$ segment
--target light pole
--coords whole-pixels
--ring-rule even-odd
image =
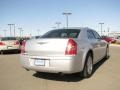
[[[12,36],[12,33],[11,29],[12,25],[15,25],[13,24],[8,24],[9,27],[10,25],[10,36]]]
[[[24,32],[23,28],[21,31],[22,36],[23,38],[23,30]]]
[[[110,28],[108,26],[108,35],[109,37]]]
[[[22,28],[18,28],[20,31],[20,38],[21,36]]]
[[[38,35],[39,37],[40,33],[39,35],[40,32],[40,29],[37,29]]]
[[[14,26],[14,38],[16,36],[15,31],[15,24],[13,24]]]
[[[67,16],[66,17],[66,26],[68,29],[68,15],[69,15],[73,14],[69,12],[63,12],[63,15]]]
[[[101,26],[101,37],[102,35],[102,25],[105,23],[99,23]]]
[[[3,30],[4,32],[4,37],[6,37],[6,31],[8,30]]]
[[[59,29],[59,27],[61,23],[62,22],[57,22],[54,24],[57,24],[57,28]]]

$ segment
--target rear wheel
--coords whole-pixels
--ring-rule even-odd
[[[20,53],[20,50],[16,50],[15,53],[18,53],[16,54]]]
[[[0,54],[3,54],[3,51],[0,51]]]
[[[88,78],[92,75],[93,71],[93,59],[91,53],[88,53],[86,59],[86,60],[83,71],[81,72],[81,76],[85,78]]]

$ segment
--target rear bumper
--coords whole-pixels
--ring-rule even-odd
[[[18,45],[14,46],[10,46],[12,47],[6,46],[0,46],[0,51],[4,51],[11,50],[16,50],[16,49],[20,50],[20,46]]]
[[[81,70],[81,63],[82,59],[81,61],[79,57],[79,61],[76,57],[77,56],[70,56],[56,57],[42,57],[36,56],[22,55],[21,53],[21,60],[20,60],[23,67],[26,69],[40,72],[44,72],[55,73],[61,73],[59,72],[64,73],[73,73],[80,72]],[[35,63],[35,58],[45,59],[44,62],[45,62],[44,66],[36,66]]]

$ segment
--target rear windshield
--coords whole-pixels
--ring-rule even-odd
[[[80,30],[78,29],[61,29],[57,30],[53,30],[46,33],[42,36],[40,37],[43,38],[77,38],[80,32]]]
[[[13,40],[17,40],[16,39],[15,37],[3,37],[2,39],[1,37],[1,41]]]

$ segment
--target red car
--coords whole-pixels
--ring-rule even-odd
[[[113,37],[102,36],[103,40],[104,40],[110,43],[115,43],[116,41],[117,40]]]

